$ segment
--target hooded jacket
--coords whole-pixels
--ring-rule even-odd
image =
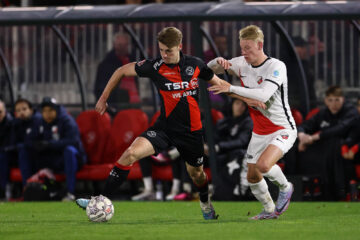
[[[31,138],[35,139],[34,145],[38,143],[35,141],[42,141],[47,143],[44,150],[49,150],[62,151],[68,146],[72,146],[76,148],[79,152],[82,163],[86,163],[86,155],[82,144],[78,127],[74,119],[68,114],[63,106],[58,105],[54,107],[57,112],[57,116],[54,121],[50,123],[46,123],[42,118],[39,124],[34,124],[34,128],[31,134]]]

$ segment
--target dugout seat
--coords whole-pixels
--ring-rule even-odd
[[[222,112],[218,110],[214,109],[211,109],[211,112],[213,125],[217,125],[215,124],[220,120],[224,118],[224,116]]]
[[[293,117],[295,121],[296,126],[297,126],[301,125],[303,121],[303,117],[300,111],[294,108],[292,108],[291,111]]]
[[[308,120],[315,115],[320,111],[320,108],[316,107],[316,108],[311,109],[307,114],[305,118],[305,120]]]
[[[136,137],[137,137],[148,128],[148,118],[146,114],[142,110],[138,109],[126,109],[128,110],[123,110],[117,113],[113,121],[110,131],[109,139],[106,146],[105,151],[103,158],[103,163],[113,163],[117,161],[121,155],[130,145]]]
[[[88,164],[92,164],[101,163],[103,154],[110,132],[111,126],[111,119],[108,113],[101,115],[94,110],[91,110],[82,112],[77,118],[76,121],[78,125],[83,145],[87,154],[88,158]]]

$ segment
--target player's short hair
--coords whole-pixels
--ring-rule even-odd
[[[338,86],[331,86],[326,90],[325,95],[326,97],[330,96],[343,97],[343,93],[342,89]]]
[[[28,100],[24,98],[20,98],[18,99],[17,99],[14,105],[16,107],[17,104],[22,103],[26,103],[30,109],[33,109],[33,107],[32,103]]]
[[[250,25],[243,28],[239,31],[239,39],[242,40],[252,40],[256,42],[264,42],[264,36],[263,32],[258,26],[254,25]]]
[[[168,27],[164,28],[159,32],[157,36],[157,40],[169,48],[171,48],[180,45],[182,42],[182,36],[183,38],[182,32],[178,29],[174,27]]]

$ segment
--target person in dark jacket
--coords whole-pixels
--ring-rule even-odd
[[[299,142],[298,147],[299,153],[299,170],[301,174],[314,175],[318,175],[321,179],[324,192],[324,196],[325,200],[337,200],[343,198],[344,194],[344,183],[343,168],[340,151],[341,142],[346,136],[350,128],[352,123],[358,114],[356,109],[352,104],[345,102],[341,87],[335,86],[330,86],[325,93],[325,108],[321,109],[318,113],[298,127],[298,134]]]
[[[22,171],[22,176],[27,180],[31,175],[31,174],[43,168],[49,168],[56,172],[65,172],[66,178],[66,188],[68,192],[63,200],[74,200],[75,196],[73,195],[75,191],[76,173],[86,161],[86,155],[81,142],[79,130],[75,120],[68,114],[63,106],[57,104],[55,99],[47,97],[45,97],[41,104],[41,109],[42,119],[40,124],[34,126],[32,130],[32,138],[35,139],[33,143],[23,149],[19,156],[19,164]]]
[[[0,161],[1,177],[1,189],[8,184],[9,166],[16,166],[16,161],[9,161],[10,158],[16,160],[16,156],[20,153],[25,143],[29,143],[33,140],[30,137],[33,124],[39,124],[41,119],[41,114],[35,111],[32,106],[32,103],[26,99],[20,98],[14,103],[15,109],[15,117],[12,122],[13,122],[13,128],[11,132],[7,137],[9,142],[6,148],[8,159]],[[26,181],[23,181],[24,186],[25,185]]]
[[[231,115],[219,121],[216,126],[215,146],[215,150],[217,154],[217,168],[224,183],[222,189],[226,186],[231,186],[231,190],[233,194],[238,195],[244,195],[249,185],[246,178],[247,170],[246,164],[243,164],[243,158],[245,154],[251,137],[253,125],[252,121],[249,115],[247,106],[241,99],[233,99],[231,103]],[[220,197],[228,194],[221,193],[217,194],[215,190],[215,194]],[[240,168],[243,177],[239,180],[240,172]],[[205,146],[205,152],[207,152],[207,146]],[[222,199],[225,200],[233,200],[231,199]],[[241,186],[238,185],[240,181]]]
[[[113,49],[107,53],[106,57],[102,60],[97,69],[97,71],[94,89],[94,94],[97,100],[100,97],[106,85],[108,80],[116,69],[128,63],[132,60],[129,54],[129,36],[123,33],[118,33],[114,35],[113,44]],[[118,109],[119,104],[124,103],[139,103],[140,100],[137,87],[136,82],[134,77],[126,77],[120,82],[119,87],[115,88],[108,101],[109,105]]]
[[[359,114],[355,120],[354,120],[350,130],[341,148],[341,153],[343,158],[344,168],[345,182],[349,187],[346,192],[351,193],[352,200],[358,199],[357,193],[357,188],[356,186],[355,196],[353,191],[352,194],[350,185],[355,184],[358,180],[356,173],[356,167],[360,162],[360,156],[359,152],[360,144],[360,97],[357,101],[357,109]]]
[[[8,168],[6,167],[10,158],[8,149],[11,144],[9,136],[10,136],[13,130],[13,119],[11,115],[7,112],[5,104],[1,99],[0,102],[0,199],[5,197],[5,188],[7,183],[8,175]]]

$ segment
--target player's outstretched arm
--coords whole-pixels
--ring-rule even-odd
[[[107,103],[106,102],[112,91],[119,83],[123,77],[132,77],[137,76],[137,74],[135,70],[135,62],[133,62],[125,65],[117,69],[113,74],[107,84],[102,94],[96,104],[95,109],[95,110],[101,114],[101,115],[105,113],[107,107]]]
[[[212,86],[208,89],[211,90],[213,86],[214,87],[215,87],[219,89],[223,89],[224,93],[231,97],[240,99],[244,101],[247,105],[254,107],[258,107],[262,109],[266,109],[266,105],[262,102],[254,99],[248,98],[232,93],[230,93],[228,92],[230,88],[232,85],[224,80],[219,78],[219,77],[214,74],[214,76],[209,82]]]

